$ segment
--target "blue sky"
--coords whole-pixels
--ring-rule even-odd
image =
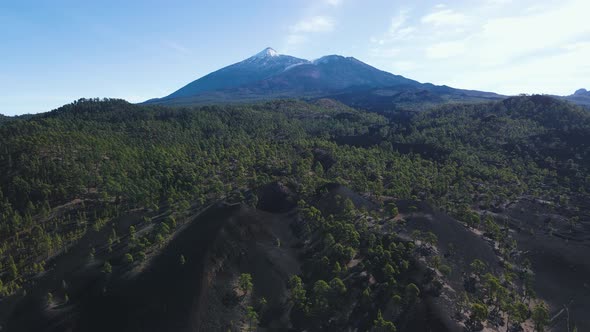
[[[198,77],[252,55],[270,45],[280,53],[311,59],[328,54],[353,56],[381,69],[424,82],[510,94],[525,93],[571,94],[577,88],[590,88],[590,26],[588,17],[590,2],[583,0],[546,1],[510,0],[454,1],[319,0],[202,1],[59,1],[0,0],[0,113],[9,115],[47,111],[82,97],[116,97],[135,102],[166,95]]]

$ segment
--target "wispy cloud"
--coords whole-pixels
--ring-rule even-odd
[[[301,45],[308,41],[315,34],[332,32],[335,28],[336,24],[336,20],[330,16],[318,15],[304,18],[292,25],[288,28],[289,32],[285,40],[285,50],[289,51],[295,48],[296,46]]]
[[[332,17],[324,16],[314,16],[301,20],[289,28],[292,33],[298,33],[321,32],[328,32],[333,30],[335,25],[335,21]]]
[[[174,51],[183,55],[186,55],[191,53],[189,49],[178,43],[174,41],[168,40],[164,41],[163,40],[163,45],[167,48],[168,48]]]
[[[429,24],[432,24],[436,26],[451,25],[461,25],[466,23],[468,19],[466,15],[463,14],[450,9],[443,9],[431,13],[421,18],[421,22]]]
[[[401,10],[394,16],[387,30],[380,36],[371,38],[367,54],[378,66],[420,80],[469,88],[495,91],[508,94],[526,92],[569,94],[577,88],[589,86],[590,66],[586,65],[590,52],[590,26],[587,22],[587,14],[590,10],[590,2],[583,0],[565,0],[559,3],[546,0],[541,0],[533,4],[507,0],[485,0],[482,5],[436,5],[424,11],[416,7],[411,10]]]
[[[408,16],[408,10],[403,9],[405,10],[400,10],[398,14],[396,16],[392,18],[389,30],[389,34],[395,35],[405,24],[407,20]]]
[[[542,11],[520,15],[494,18],[487,21],[482,27],[481,31],[473,39],[478,42],[477,55],[487,64],[503,64],[514,60],[520,57],[534,54],[537,57],[542,57],[541,50],[559,51],[559,47],[581,38],[590,40],[590,26],[587,22],[590,5],[587,1],[571,1],[556,8],[547,8]]]
[[[384,45],[392,42],[397,40],[401,40],[409,38],[416,29],[412,26],[407,25],[409,11],[405,9],[401,9],[392,19],[388,31],[380,37],[373,37],[369,40],[373,43],[376,43],[380,45]]]

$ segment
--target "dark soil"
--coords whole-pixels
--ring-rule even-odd
[[[209,248],[217,233],[237,208],[219,205],[208,209],[191,223],[153,259],[149,267],[135,278],[129,279],[123,277],[125,269],[113,264],[113,273],[109,275],[101,273],[98,266],[92,266],[76,271],[72,267],[81,265],[79,261],[88,256],[88,250],[84,249],[88,242],[82,241],[67,254],[58,259],[51,279],[39,282],[26,298],[21,301],[8,318],[5,326],[7,331],[194,331],[201,304],[199,300],[205,282],[202,278]],[[61,283],[61,276],[66,280],[72,280],[77,283],[67,288],[71,304],[46,309],[44,294],[59,288],[56,284]],[[181,254],[185,256],[187,261],[185,265],[180,265],[179,258]]]
[[[416,212],[405,214],[406,222],[398,230],[400,235],[408,237],[415,229],[424,232],[432,232],[437,236],[438,241],[436,246],[440,256],[444,257],[443,262],[451,267],[451,274],[443,278],[447,286],[444,291],[445,296],[426,295],[421,304],[417,306],[409,321],[403,330],[408,331],[462,331],[463,327],[453,318],[458,310],[457,305],[459,293],[465,290],[464,286],[465,278],[470,272],[469,264],[475,259],[479,259],[487,263],[489,270],[496,273],[500,270],[499,261],[490,244],[486,243],[482,238],[467,228],[463,224],[423,202],[405,201],[398,201],[397,205],[401,211],[408,211],[410,206],[416,206]]]
[[[273,182],[262,187],[257,191],[258,201],[257,208],[269,212],[282,213],[292,209],[297,205],[292,190],[282,183],[278,182]]]
[[[549,207],[537,201],[523,199],[510,207],[504,214],[512,227],[519,230],[515,235],[519,248],[530,261],[535,275],[534,287],[537,295],[549,303],[553,315],[568,305],[569,313],[570,329],[577,325],[578,331],[590,331],[590,319],[587,315],[590,311],[590,221],[586,219],[581,219],[579,224],[574,227],[570,227],[566,220]],[[563,314],[554,323],[552,331],[567,331],[567,315]]]

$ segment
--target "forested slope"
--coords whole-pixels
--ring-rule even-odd
[[[0,124],[0,296],[18,301],[41,275],[51,274],[51,262],[81,240],[111,224],[113,230],[89,248],[87,255],[100,257],[103,271],[141,264],[142,260],[156,253],[186,221],[188,210],[200,210],[219,200],[257,206],[256,188],[272,183],[281,182],[291,191],[303,219],[315,226],[298,226],[297,235],[311,239],[331,232],[334,243],[319,242],[305,249],[303,282],[294,278],[295,287],[308,287],[308,292],[330,292],[318,280],[326,277],[317,269],[338,269],[324,249],[340,243],[337,260],[340,270],[353,259],[378,256],[379,263],[365,266],[379,278],[398,278],[408,297],[411,278],[402,275],[415,247],[394,234],[405,230],[382,227],[369,231],[366,223],[397,215],[396,203],[405,200],[428,202],[473,227],[483,231],[506,248],[506,260],[513,244],[501,240],[501,223],[486,212],[500,213],[509,203],[527,196],[550,203],[554,212],[579,225],[588,225],[588,214],[584,214],[590,189],[590,116],[588,111],[545,96],[514,97],[493,103],[443,105],[400,122],[375,114],[354,110],[328,99],[309,103],[293,100],[282,100],[250,105],[173,108],[130,104],[121,100],[80,100],[51,112]],[[332,213],[318,205],[328,183],[339,183],[376,205],[374,209],[351,206],[343,197],[335,198],[341,208]],[[351,316],[332,327],[355,323],[367,329],[374,324],[390,325],[376,318],[378,308],[350,302]],[[309,322],[318,322],[335,313],[329,306],[343,299],[327,296],[322,303],[302,302],[293,314],[302,322],[316,309],[322,312]],[[113,225],[123,217],[140,211],[142,220],[118,234]],[[427,235],[414,233],[412,240],[420,243],[437,242]],[[331,287],[341,287],[342,278],[348,287],[356,287],[343,275]],[[472,324],[487,317],[468,315]],[[390,290],[398,292],[394,282],[388,279]],[[357,292],[370,297],[370,288]],[[572,231],[584,232],[586,228],[572,227]],[[397,316],[385,315],[403,325]],[[489,306],[502,311],[500,304]],[[407,212],[416,212],[412,204]]]

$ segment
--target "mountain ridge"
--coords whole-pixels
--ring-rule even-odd
[[[376,89],[390,89],[387,104],[401,101],[395,98],[402,92],[404,100],[420,100],[421,94],[433,94],[431,100],[442,102],[449,100],[479,99],[484,100],[504,98],[496,93],[457,89],[446,86],[439,86],[429,83],[423,83],[378,69],[355,58],[335,54],[323,56],[312,61],[281,54],[268,46],[260,52],[244,60],[222,68],[195,80],[165,97],[151,99],[145,102],[149,104],[180,105],[214,103],[227,103],[280,98],[301,98],[336,97],[340,95],[355,94],[357,99],[363,96],[359,104],[367,104],[374,96]]]
[[[579,88],[581,89],[578,89],[572,94],[565,96],[552,96],[563,100],[566,100],[575,104],[583,106],[587,108],[590,108],[590,91],[584,88]]]
[[[263,79],[281,72],[285,67],[309,61],[285,55],[280,55],[273,49],[269,47],[262,51],[244,60],[222,68],[191,82],[167,96],[156,100],[163,100],[175,98],[179,98],[204,92],[235,87]]]

